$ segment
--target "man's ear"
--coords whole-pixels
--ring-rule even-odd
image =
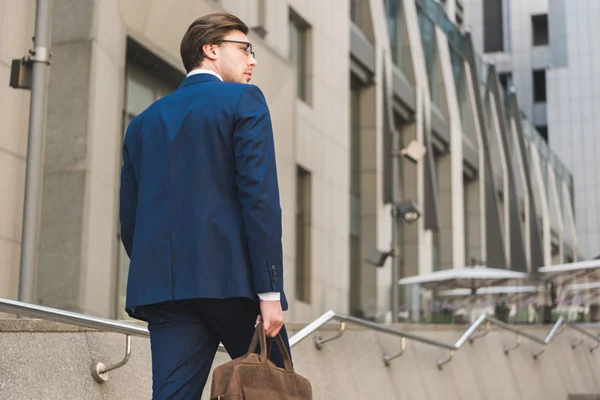
[[[206,58],[207,58],[214,61],[217,57],[216,50],[216,46],[213,44],[205,44],[202,48],[204,54]]]

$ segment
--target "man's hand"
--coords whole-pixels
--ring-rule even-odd
[[[280,301],[260,301],[260,307],[261,315],[258,316],[256,323],[263,321],[263,326],[265,330],[266,336],[271,337],[276,337],[282,327],[284,323],[283,317],[283,313]]]

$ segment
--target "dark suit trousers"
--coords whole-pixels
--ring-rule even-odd
[[[231,299],[196,299],[173,301],[140,307],[136,307],[136,313],[148,321],[150,336],[152,359],[153,395],[154,400],[200,399],[208,377],[219,343],[223,343],[232,360],[247,353],[253,335],[256,318],[260,312],[259,303],[245,298],[233,298]],[[270,359],[279,367],[283,367],[283,359],[277,345],[273,342]],[[284,326],[280,333],[289,350],[288,336]]]

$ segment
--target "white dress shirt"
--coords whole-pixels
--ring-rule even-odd
[[[197,69],[195,69],[189,72],[186,77],[190,77],[190,76],[202,73],[205,73],[213,75],[220,79],[222,82],[223,80],[223,78],[217,73],[216,72],[209,69],[205,69],[199,68]]]
[[[280,292],[269,292],[267,293],[262,293],[258,294],[259,299],[263,301],[280,301]],[[222,81],[224,80],[219,74],[209,69],[198,68],[193,70],[188,73],[186,77],[190,77],[190,76],[203,73],[208,74],[214,75]]]

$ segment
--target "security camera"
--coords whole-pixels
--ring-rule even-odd
[[[416,163],[424,156],[426,152],[426,148],[420,143],[413,139],[409,144],[409,145],[400,151],[400,154],[411,162]]]

